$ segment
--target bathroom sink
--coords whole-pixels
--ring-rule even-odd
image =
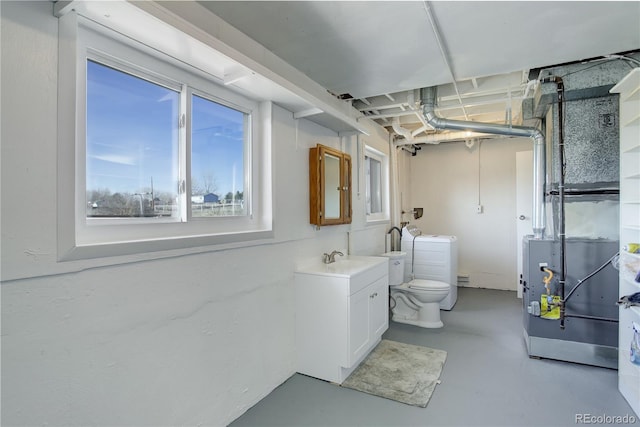
[[[323,264],[324,271],[328,273],[347,276],[352,276],[359,273],[380,263],[378,259],[374,257],[347,257],[349,258],[340,259],[333,263],[327,264]]]
[[[344,257],[336,257],[336,261],[329,264],[325,264],[321,262],[315,263],[298,269],[297,272],[302,273],[350,278],[371,269],[382,265],[386,266],[388,262],[387,258],[371,256],[346,256]]]

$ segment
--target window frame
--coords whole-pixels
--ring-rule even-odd
[[[87,45],[84,64],[91,61],[149,82],[176,91],[180,97],[184,86],[176,81],[133,65],[112,56],[107,55]],[[86,185],[87,130],[86,125],[87,110],[86,105],[86,85],[81,95],[84,103],[84,108],[79,114],[78,121],[84,128],[77,143],[78,155],[85,158],[85,163],[76,165],[79,178],[76,197],[79,209],[83,204],[81,200],[81,187],[85,187],[85,195],[87,190]],[[179,212],[177,217],[161,218],[137,217],[113,218],[86,218],[85,210],[86,225],[90,227],[99,227],[107,225],[121,226],[131,224],[151,224],[177,222],[185,219]],[[180,171],[180,167],[183,162],[182,147],[185,142],[184,132],[178,127],[178,156],[176,160],[178,164],[178,181],[184,179]],[[87,67],[84,66],[78,82],[87,82]],[[181,105],[178,114],[182,114]],[[78,212],[78,220],[80,220],[80,212]],[[85,209],[87,200],[85,199]]]
[[[244,200],[246,204],[244,216],[251,216],[253,203],[252,178],[252,152],[251,147],[253,143],[253,138],[255,134],[253,127],[254,119],[252,112],[244,106],[233,104],[227,100],[219,97],[208,92],[192,87],[187,87],[187,111],[186,132],[187,136],[186,151],[186,177],[190,177],[186,181],[186,196],[189,200],[192,195],[192,174],[191,169],[192,145],[191,141],[192,135],[192,119],[193,117],[191,113],[193,95],[241,112],[247,115],[247,119],[244,124],[244,133],[245,137],[243,153],[243,165],[244,163],[243,178],[244,183],[243,190],[243,196],[249,194],[248,200]],[[186,202],[187,210],[187,221],[206,221],[218,219],[222,217],[194,217],[192,214],[192,203]]]
[[[215,77],[185,63],[183,59],[168,56],[161,52],[76,14],[71,12],[59,18],[59,110],[58,149],[58,259],[62,261],[135,254],[207,246],[233,247],[247,245],[245,242],[271,240],[273,236],[272,215],[270,137],[271,103],[267,101],[259,102],[226,87]],[[128,218],[124,221],[86,218],[86,62],[89,58],[103,64],[105,60],[137,75],[142,74],[161,81],[178,82],[182,87],[183,96],[193,93],[248,114],[249,146],[245,141],[244,195],[247,206],[246,215],[204,218],[189,218],[186,211],[190,194],[186,184],[190,182],[190,165],[187,157],[190,153],[190,118],[180,130],[180,175],[185,184],[181,195],[186,222],[169,219]],[[190,99],[186,98],[183,105],[190,107]],[[176,71],[180,78],[174,78]]]
[[[390,218],[389,199],[389,157],[384,153],[366,144],[363,155],[364,166],[363,170],[365,185],[364,210],[367,223],[388,222]],[[370,191],[370,180],[368,174],[367,158],[374,159],[380,163],[380,192],[381,212],[370,213],[371,209],[370,205],[371,201],[367,196]]]

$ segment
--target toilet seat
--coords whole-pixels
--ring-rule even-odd
[[[450,289],[450,284],[440,281],[431,280],[423,279],[415,279],[406,283],[406,287],[410,289],[414,289],[420,291],[430,291],[428,290],[437,291],[444,291]]]

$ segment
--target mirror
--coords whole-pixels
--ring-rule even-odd
[[[330,154],[325,154],[324,159],[324,194],[325,218],[330,219],[339,219],[341,215],[340,213],[341,185],[341,177],[340,166],[341,162],[340,158]]]
[[[319,144],[310,149],[309,159],[310,173],[310,223],[318,226],[351,223],[351,159],[349,155],[333,148]]]

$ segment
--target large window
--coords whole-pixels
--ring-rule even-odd
[[[245,185],[245,149],[248,144],[249,114],[213,101],[205,95],[195,95],[180,83],[155,82],[152,77],[139,76],[87,59],[86,170],[87,218],[121,218],[134,217],[157,218],[173,218],[185,221],[194,218],[245,215],[247,211],[244,201]],[[186,119],[191,121],[184,143],[190,147],[190,156],[180,157],[181,148],[180,127],[186,125]],[[190,190],[190,197],[186,198],[186,209],[181,207],[180,190],[185,184]],[[190,101],[190,109],[181,103],[185,90]],[[188,169],[192,170],[185,181],[180,178],[180,171]]]
[[[109,256],[160,250],[233,243],[272,237],[269,133],[259,131],[262,124],[269,125],[271,111],[269,102],[259,103],[227,87],[200,67],[190,65],[188,51],[180,58],[134,40],[120,33],[100,27],[81,17],[64,16],[62,31],[75,34],[76,49],[61,50],[61,136],[59,189],[61,193],[59,212],[61,235],[61,251],[71,255],[66,258]],[[76,66],[64,68],[72,56],[76,59]],[[67,116],[68,106],[73,106],[73,117]],[[67,130],[70,123],[76,128]]]

